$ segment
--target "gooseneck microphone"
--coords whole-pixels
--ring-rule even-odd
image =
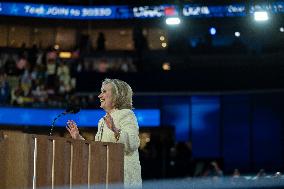
[[[64,113],[66,114],[70,113],[71,114],[75,114],[79,112],[80,110],[81,109],[77,106],[75,105],[71,105],[67,107]]]
[[[56,120],[60,117],[67,114],[75,114],[79,112],[80,110],[80,108],[78,106],[74,105],[68,105],[65,111],[56,116],[53,120],[50,131],[49,136],[52,136],[52,134],[55,124]]]

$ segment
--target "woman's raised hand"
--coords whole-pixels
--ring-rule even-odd
[[[80,136],[79,131],[76,123],[72,120],[68,120],[67,123],[66,129],[67,129],[73,139],[81,139],[81,134]]]

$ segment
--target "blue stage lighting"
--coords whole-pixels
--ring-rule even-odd
[[[209,31],[211,35],[215,35],[217,31],[216,32],[216,28],[212,27],[209,29]]]

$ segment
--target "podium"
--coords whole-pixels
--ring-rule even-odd
[[[110,184],[118,183],[122,184],[124,177],[123,169],[124,165],[124,157],[123,144],[108,143],[102,142],[94,142],[79,140],[68,139],[60,137],[54,137],[39,135],[28,134],[4,131],[0,131],[0,189],[25,189],[48,188],[54,189],[57,188],[67,188],[71,189],[76,187],[90,189],[94,185],[107,186]]]

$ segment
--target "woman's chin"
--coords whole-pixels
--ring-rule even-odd
[[[106,106],[102,105],[100,105],[100,109],[101,108],[106,111],[107,111],[107,110]]]

